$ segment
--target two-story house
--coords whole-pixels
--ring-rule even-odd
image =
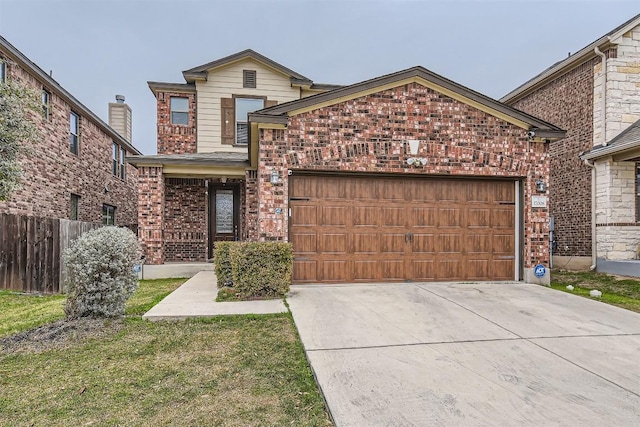
[[[599,271],[640,276],[640,215],[640,88],[640,15],[638,15],[529,80],[502,98],[503,102],[555,124],[567,130],[567,137],[551,144],[550,213],[554,220],[554,268],[595,269]]]
[[[24,175],[19,189],[6,201],[0,203],[0,213],[77,220],[98,223],[122,225],[135,228],[137,221],[137,172],[134,166],[126,163],[126,156],[142,154],[131,144],[131,110],[122,97],[117,97],[117,101],[109,106],[111,126],[107,124],[4,38],[0,37],[0,81],[13,80],[38,92],[41,99],[41,114],[33,114],[32,118],[39,129],[41,138],[19,159]]]
[[[455,280],[520,280],[548,282],[549,247],[547,197],[549,143],[564,136],[561,129],[476,92],[418,66],[343,87],[315,84],[309,79],[249,49],[183,72],[185,84],[148,82],[157,100],[158,155],[128,158],[139,168],[139,234],[149,264],[182,261],[203,261],[211,257],[213,246],[219,240],[275,240],[292,242],[295,255],[293,278],[294,282],[432,281]]]

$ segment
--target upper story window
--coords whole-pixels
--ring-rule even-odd
[[[235,98],[235,107],[236,137],[235,144],[248,144],[248,113],[262,109],[264,106],[264,99],[250,98]]]
[[[174,124],[184,125],[188,125],[189,121],[189,102],[188,98],[184,97],[170,97],[171,119],[171,123]]]
[[[42,105],[42,110],[43,118],[46,120],[50,120],[51,116],[51,93],[45,89],[44,90],[43,88],[41,97]]]
[[[106,225],[115,225],[115,212],[116,208],[114,206],[106,204],[103,204],[102,212],[103,220],[103,224]]]
[[[6,73],[7,75],[6,66],[6,62],[1,59],[0,60],[0,83],[4,83],[6,80]]]
[[[70,151],[77,155],[79,152],[79,116],[72,111],[70,114]]]
[[[256,88],[257,86],[257,80],[256,71],[254,70],[243,70],[243,88]]]
[[[120,148],[120,178],[124,180],[125,178],[126,167],[125,159],[126,155],[126,151],[124,148]]]
[[[112,174],[122,179],[125,179],[125,164],[126,150],[120,147],[117,143],[113,142],[112,147]]]

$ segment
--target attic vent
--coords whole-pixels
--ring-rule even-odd
[[[256,71],[254,70],[243,70],[243,88],[256,88]]]

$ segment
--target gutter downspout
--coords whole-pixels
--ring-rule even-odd
[[[596,175],[597,177],[596,171],[595,164],[590,162],[586,159],[584,159],[584,164],[590,168],[592,172],[591,195],[591,223],[592,245],[592,264],[589,268],[590,272],[596,270],[597,258],[596,223],[596,187]]]
[[[605,54],[599,50],[598,46],[594,46],[594,52],[602,58],[601,65],[602,63],[602,72],[601,103],[601,110],[600,114],[601,118],[602,136],[601,146],[607,146],[606,131],[606,101],[607,87],[606,89],[607,81],[607,58]]]

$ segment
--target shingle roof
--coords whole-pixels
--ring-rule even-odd
[[[248,153],[244,152],[240,153],[236,152],[216,152],[214,153],[200,153],[182,154],[160,155],[129,156],[127,159],[128,162],[136,165],[153,164],[194,164],[224,166],[237,166],[248,165]]]
[[[614,138],[605,146],[600,146],[593,149],[586,153],[582,154],[581,158],[589,160],[595,159],[620,153],[624,151],[635,150],[640,148],[640,119],[627,128]]]

